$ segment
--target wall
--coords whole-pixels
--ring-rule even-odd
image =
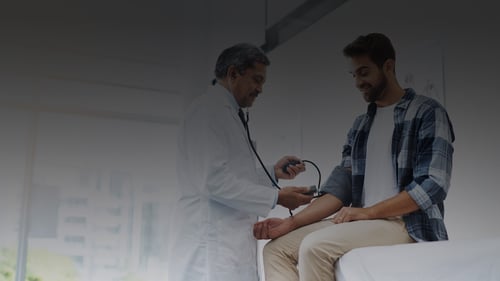
[[[500,101],[497,67],[500,61],[498,31],[499,21],[491,0],[460,3],[449,1],[375,1],[351,0],[304,32],[270,53],[272,61],[265,90],[254,109],[255,130],[265,157],[272,160],[285,153],[293,153],[314,161],[321,166],[324,179],[341,158],[341,146],[354,117],[365,110],[365,104],[356,88],[347,68],[347,60],[341,55],[342,48],[359,35],[371,32],[381,32],[387,34],[392,40],[399,54],[429,42],[438,41],[443,50],[446,107],[452,120],[456,135],[453,173],[450,192],[446,202],[446,221],[451,239],[465,239],[496,236],[500,236],[500,227],[497,216],[500,212],[500,205],[496,204],[500,194],[496,178],[499,168],[500,151],[497,147],[499,117],[497,111],[497,105]],[[316,174],[311,170],[290,184],[311,184],[316,182]],[[276,210],[273,215],[286,216],[286,210]]]

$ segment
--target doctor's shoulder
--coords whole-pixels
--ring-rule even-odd
[[[226,123],[228,118],[231,118],[231,108],[226,104],[215,99],[215,100],[206,95],[201,95],[196,98],[188,107],[184,113],[183,122],[185,126],[194,126],[199,127],[201,126],[218,127]]]

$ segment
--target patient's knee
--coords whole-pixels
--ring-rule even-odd
[[[319,239],[313,235],[307,235],[303,240],[300,246],[299,251],[299,256],[300,258],[304,257],[306,259],[332,259],[331,244],[327,246],[323,240]]]
[[[279,238],[270,241],[266,244],[265,245],[263,249],[263,253],[264,257],[271,256],[279,255],[283,253],[284,252],[286,247],[284,247],[282,242]]]

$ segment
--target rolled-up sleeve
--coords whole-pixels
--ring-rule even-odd
[[[432,205],[442,203],[446,197],[450,184],[452,166],[452,162],[454,134],[451,123],[444,109],[440,107],[436,107],[431,110],[426,111],[422,118],[422,125],[418,135],[417,152],[415,156],[416,164],[413,170],[413,181],[406,186],[406,190],[419,206],[423,210],[429,209]]]
[[[352,200],[352,181],[351,174],[349,170],[340,166],[336,166],[330,174],[327,180],[322,186],[320,190],[336,197],[343,202],[344,206],[350,205]]]

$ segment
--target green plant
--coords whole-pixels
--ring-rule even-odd
[[[45,249],[30,249],[28,253],[28,258],[26,272],[26,281],[79,281],[78,274],[76,267],[72,260],[66,256],[51,252]],[[0,249],[0,281],[13,281],[15,277],[17,253],[12,249],[2,248],[4,249]]]

